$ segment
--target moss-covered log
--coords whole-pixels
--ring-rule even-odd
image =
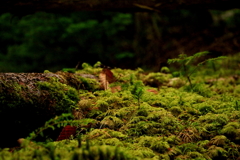
[[[93,85],[88,82],[99,83],[93,79],[85,78],[89,76],[95,78],[94,76],[85,74],[80,75],[71,73],[63,72],[59,72],[57,73],[0,73],[0,122],[1,128],[0,137],[0,147],[10,146],[19,138],[28,136],[28,134],[39,127],[41,127],[47,120],[63,113],[70,112],[74,108],[75,108],[79,100],[79,96],[78,93],[79,89],[85,89],[92,90],[94,89]]]
[[[112,10],[113,11],[132,11],[151,10],[158,11],[174,9],[224,9],[240,8],[239,2],[232,0],[194,0],[196,1],[188,0],[157,0],[153,1],[133,0],[34,0],[36,1],[28,0],[6,0],[1,2],[0,8],[1,12],[13,12],[21,14],[22,13],[30,13],[38,11],[55,12],[60,12],[87,11]]]

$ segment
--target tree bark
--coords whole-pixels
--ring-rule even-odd
[[[0,9],[1,13],[9,12],[22,14],[24,13],[28,14],[29,13],[33,13],[38,11],[42,11],[56,13],[60,13],[78,11],[100,11],[104,10],[111,11],[121,11],[123,12],[128,11],[132,12],[141,11],[155,11],[160,12],[165,10],[180,9],[211,9],[224,10],[236,8],[240,8],[238,1],[232,0],[157,0],[153,1],[147,0],[5,0],[1,2]]]

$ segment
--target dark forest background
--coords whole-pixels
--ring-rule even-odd
[[[167,12],[160,13],[152,12],[121,13],[115,12],[77,12],[65,14],[54,14],[42,12],[23,16],[14,15],[9,13],[0,14],[0,72],[42,72],[45,70],[49,70],[53,72],[66,68],[74,68],[76,65],[84,62],[93,64],[99,61],[108,66],[134,69],[140,67],[146,70],[157,71],[166,64],[167,59],[175,57],[179,54],[184,53],[190,55],[202,51],[210,51],[212,57],[233,54],[240,52],[240,10],[235,9],[226,11],[206,10],[171,10]]]

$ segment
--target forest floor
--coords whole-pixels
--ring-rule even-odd
[[[0,152],[0,159],[87,159],[92,160],[109,159],[164,159],[168,160],[177,159],[191,159],[206,160],[210,159],[239,160],[240,154],[240,63],[240,53],[220,60],[206,62],[195,70],[197,66],[187,65],[188,70],[179,70],[163,67],[160,72],[153,72],[147,73],[140,69],[132,70],[116,68],[112,69],[99,67],[99,63],[93,66],[87,64],[83,64],[83,69],[75,71],[74,75],[77,74],[85,77],[88,81],[77,88],[75,85],[80,100],[75,104],[74,113],[75,120],[71,119],[69,114],[63,114],[52,119],[46,122],[45,126],[38,129],[32,134],[20,140],[20,147],[10,148],[3,148]],[[53,128],[70,125],[75,127],[75,134],[61,141],[49,140],[45,142],[36,142],[33,137],[39,136],[44,129],[49,128]],[[56,83],[62,83],[60,80]],[[73,80],[71,84],[75,84]]]

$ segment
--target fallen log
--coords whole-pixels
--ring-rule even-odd
[[[0,73],[0,124],[1,128],[0,137],[0,147],[8,147],[15,146],[18,138],[25,137],[30,133],[36,129],[44,125],[46,121],[54,117],[63,113],[71,112],[72,109],[76,107],[80,99],[78,94],[78,90],[82,89],[86,89],[90,91],[96,89],[100,86],[96,79],[93,75],[81,74],[77,74],[65,72],[49,73]],[[54,137],[56,139],[59,133],[58,131]]]

